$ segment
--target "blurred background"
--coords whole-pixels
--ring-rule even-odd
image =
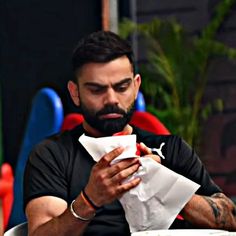
[[[143,75],[142,91],[149,111],[158,116],[171,132],[183,136],[194,146],[216,182],[223,188],[224,192],[234,199],[236,195],[236,69],[235,51],[236,45],[236,1],[224,0],[175,0],[91,0],[81,1],[69,0],[65,1],[23,0],[0,0],[0,56],[1,144],[1,162],[8,162],[15,168],[23,136],[25,131],[33,97],[40,88],[47,87],[53,88],[61,96],[65,115],[76,110],[69,97],[66,86],[67,81],[72,77],[71,62],[71,56],[73,49],[80,38],[94,31],[104,29],[120,33],[123,37],[127,37],[132,43],[135,53],[138,71]],[[179,98],[179,104],[172,103],[178,96],[179,88],[182,92]],[[170,107],[179,106],[175,113],[170,113]],[[196,109],[192,107],[196,97],[198,105]],[[168,62],[169,72],[162,61]],[[188,128],[194,126],[187,134],[183,134]],[[141,27],[138,33],[137,27],[142,24],[147,27]],[[156,52],[157,58],[148,52]],[[157,88],[152,91],[147,85]],[[168,79],[173,79],[172,83],[168,83]],[[158,62],[164,66],[160,68]],[[172,117],[172,123],[168,117]],[[196,95],[197,90],[201,93]],[[177,120],[181,122],[175,124]]]

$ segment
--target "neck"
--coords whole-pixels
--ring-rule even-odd
[[[89,136],[96,137],[102,137],[107,136],[107,135],[101,132],[96,129],[95,129],[89,125],[85,120],[83,123],[83,127],[86,132]],[[127,134],[132,134],[133,129],[128,123],[121,132],[125,132]]]

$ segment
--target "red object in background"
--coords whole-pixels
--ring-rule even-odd
[[[145,130],[159,135],[163,135],[170,134],[169,130],[165,127],[163,123],[155,116],[148,112],[139,111],[135,111],[130,122],[131,125],[134,125]]]
[[[70,113],[66,115],[63,122],[61,129],[63,131],[70,130],[79,125],[83,122],[84,118],[81,114],[77,113]]]
[[[3,219],[3,226],[4,230],[6,229],[9,219],[13,203],[13,188],[14,180],[12,168],[9,163],[3,163],[1,167],[0,180],[0,197],[2,201]]]

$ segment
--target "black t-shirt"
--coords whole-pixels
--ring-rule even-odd
[[[44,141],[35,147],[30,156],[26,166],[24,182],[24,207],[32,199],[42,196],[55,196],[64,199],[69,205],[73,199],[75,199],[81,191],[87,184],[91,169],[95,162],[77,139],[85,132],[82,126],[79,126],[74,129],[52,137]],[[133,127],[133,134],[137,134],[137,143],[142,142],[151,148],[159,148],[162,142],[166,143],[161,150],[166,159],[162,159],[162,164],[168,168],[196,182],[201,185],[197,192],[199,194],[208,196],[221,191],[217,185],[215,185],[196,154],[182,139],[177,136],[171,135],[162,135],[160,136],[147,132],[136,127]],[[84,234],[86,236],[90,235],[103,236],[109,235],[118,236],[123,236],[130,235],[128,224],[122,207],[117,199],[112,204],[106,205],[97,213],[95,217],[88,226]],[[172,227],[179,228],[187,226],[183,222],[175,221]],[[160,180],[157,184],[164,183],[165,180]]]

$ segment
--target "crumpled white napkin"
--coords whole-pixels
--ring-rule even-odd
[[[97,162],[107,153],[118,147],[124,147],[125,149],[122,154],[115,158],[111,164],[112,164],[119,161],[120,160],[128,158],[133,158],[138,156],[135,154],[136,150],[136,135],[127,135],[115,136],[107,137],[95,138],[87,136],[84,134],[80,136],[79,141],[86,149],[88,153],[92,156],[93,160]]]
[[[168,229],[180,211],[189,200],[199,187],[199,185],[188,179],[174,172],[150,158],[146,157],[144,158],[140,158],[141,165],[137,172],[127,179],[129,180],[138,176],[141,178],[141,183],[136,187],[125,193],[120,199],[120,201],[124,209],[127,221],[129,223],[130,231],[133,232],[148,230],[164,229]],[[79,139],[79,140],[96,162],[100,160],[101,157],[115,148],[120,146],[125,147],[125,151],[113,161],[113,163],[122,159],[127,158],[136,157],[135,153],[136,151],[136,135],[127,135],[96,138],[89,137],[83,134]]]

